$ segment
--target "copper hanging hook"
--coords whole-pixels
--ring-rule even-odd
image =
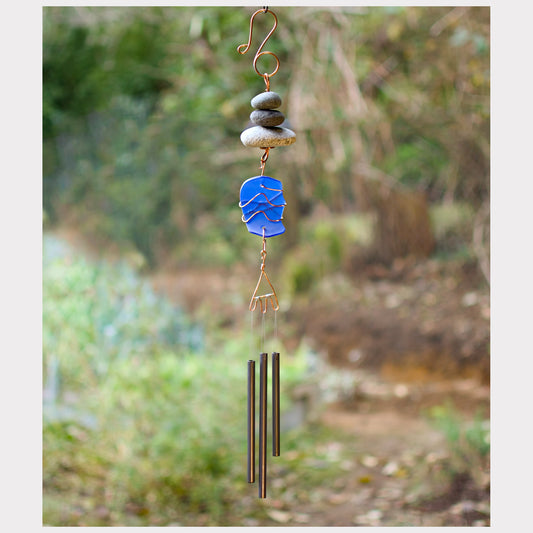
[[[258,10],[251,16],[248,42],[237,47],[238,52],[243,55],[247,53],[251,45],[253,30],[253,23],[256,16],[260,13],[270,13],[274,18],[274,25],[259,47],[255,55],[253,62],[254,69],[258,75],[264,78],[267,85],[267,91],[269,87],[269,78],[275,75],[279,69],[280,63],[279,59],[273,52],[267,51],[262,51],[263,48],[268,40],[275,30],[278,23],[277,16],[268,7],[264,7]],[[270,55],[274,57],[276,61],[276,67],[272,73],[268,74],[259,72],[256,65],[259,58],[264,55]]]

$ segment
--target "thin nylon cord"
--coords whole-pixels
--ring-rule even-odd
[[[261,312],[261,327],[260,338],[256,339],[255,336],[255,329],[254,312],[250,312],[250,352],[251,354],[255,353],[257,348],[258,348],[260,352],[267,352],[266,329],[266,320],[265,316],[267,313]],[[278,351],[278,330],[277,311],[274,312],[273,338],[271,342],[273,351]]]
[[[250,355],[254,354],[255,352],[254,339],[254,314],[251,310],[250,313]]]
[[[262,322],[261,327],[262,325],[261,340],[261,351],[264,352],[265,352],[266,347],[265,345],[266,341],[265,326],[265,314],[267,313],[261,313],[262,315]]]
[[[275,345],[277,348],[278,342],[278,337],[277,318],[277,310],[275,310],[274,313],[274,339]]]

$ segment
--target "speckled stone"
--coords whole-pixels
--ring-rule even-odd
[[[250,115],[250,120],[255,124],[261,126],[270,127],[279,126],[284,122],[285,118],[283,114],[279,111],[273,110],[268,110],[258,109],[253,111]]]
[[[254,126],[243,131],[240,137],[243,144],[250,147],[269,148],[291,145],[296,141],[296,135],[291,129],[280,127],[272,127]]]
[[[265,91],[255,96],[251,101],[251,106],[256,109],[264,110],[268,110],[275,109],[281,106],[282,101],[280,96],[276,93],[272,91]]]

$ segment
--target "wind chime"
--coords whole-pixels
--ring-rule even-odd
[[[265,269],[266,255],[266,239],[282,234],[285,230],[282,221],[285,204],[282,182],[265,174],[265,168],[270,150],[276,147],[289,145],[295,142],[296,136],[292,130],[282,126],[284,115],[276,109],[281,106],[281,97],[270,89],[270,80],[278,71],[280,65],[279,58],[271,51],[261,51],[277,26],[277,16],[266,6],[251,15],[248,43],[238,46],[237,51],[241,54],[246,54],[251,46],[254,20],[257,15],[270,13],[274,19],[274,25],[256,52],[253,62],[254,71],[263,78],[266,86],[265,91],[255,96],[251,101],[251,105],[254,109],[250,116],[253,126],[244,130],[239,137],[245,146],[259,148],[264,151],[260,159],[261,175],[250,178],[243,183],[240,190],[240,201],[239,206],[242,210],[242,219],[250,233],[262,237],[261,261],[259,278],[249,304],[249,309],[253,316],[254,311],[259,310],[263,316],[268,312],[269,304],[274,314],[279,308],[277,295]],[[259,395],[259,498],[266,498],[267,464],[267,415],[268,353],[262,352],[260,356]],[[255,458],[255,429],[256,425],[255,406],[255,360],[248,360],[247,402],[247,481],[254,484],[256,471]],[[280,455],[280,352],[272,352],[272,454],[275,458]],[[276,61],[276,68],[269,74],[260,72],[257,67],[258,58],[265,55],[271,55]],[[260,289],[262,285],[268,288],[263,295]]]

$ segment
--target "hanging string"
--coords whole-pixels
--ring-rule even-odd
[[[250,311],[250,352],[248,353],[255,353],[254,338],[255,340],[254,329],[254,313]]]
[[[267,313],[261,313],[262,320],[261,327],[261,352],[266,352],[266,343],[265,324],[265,314]]]
[[[249,311],[250,315],[250,340],[249,344],[250,348],[250,353],[254,353],[257,351],[261,352],[278,351],[279,347],[277,309],[274,309],[274,313],[273,324],[269,326],[267,322],[267,313],[261,313],[261,321],[259,338],[258,339],[255,333],[255,329],[256,329],[253,311]],[[271,328],[273,329],[272,334],[273,332],[270,349],[267,345],[267,331]]]
[[[275,309],[274,312],[274,339],[275,347],[277,350],[278,341],[278,337],[277,318],[277,309]]]

